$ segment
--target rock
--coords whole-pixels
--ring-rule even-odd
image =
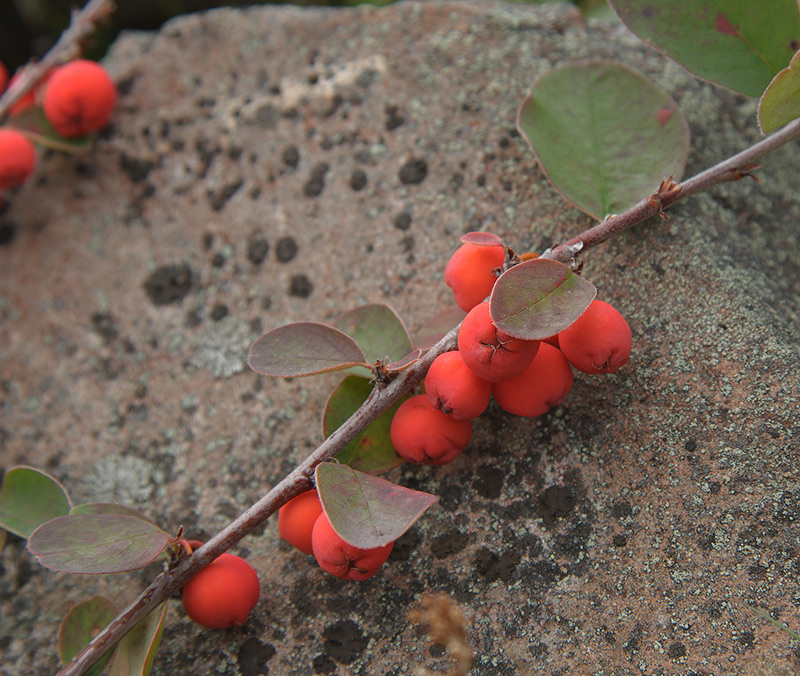
[[[363,302],[387,302],[415,329],[451,301],[441,273],[464,231],[485,228],[523,250],[539,250],[576,234],[590,223],[548,184],[514,125],[517,109],[534,78],[559,63],[597,57],[621,60],[649,76],[681,103],[694,135],[688,173],[695,173],[756,141],[755,103],[696,80],[614,24],[583,21],[575,8],[466,0],[457,2],[403,2],[384,9],[316,10],[281,7],[219,10],[175,19],[156,34],[126,33],[114,44],[106,63],[124,92],[111,127],[88,156],[42,155],[36,179],[11,196],[0,221],[0,303],[3,402],[0,441],[4,467],[22,463],[43,467],[63,481],[76,502],[125,498],[168,530],[204,540],[263,494],[317,445],[320,414],[336,378],[270,380],[248,372],[232,347],[291,320],[327,321]],[[154,672],[241,674],[404,674],[418,665],[442,668],[446,661],[405,618],[424,592],[447,592],[466,613],[478,674],[732,673],[763,663],[777,672],[798,668],[791,639],[752,610],[764,610],[798,630],[798,469],[796,431],[798,388],[798,154],[790,147],[766,158],[759,178],[715,188],[587,253],[583,275],[629,319],[635,340],[631,362],[611,377],[578,375],[565,404],[538,420],[514,419],[493,406],[475,425],[474,441],[459,461],[439,469],[403,467],[389,478],[441,497],[400,542],[386,569],[365,584],[343,584],[282,544],[271,521],[236,548],[262,575],[262,600],[246,626],[221,633],[200,631],[176,608],[170,612]],[[112,578],[72,577],[41,570],[13,537],[0,554],[0,631],[4,674],[55,673],[57,625],[71,604],[99,592],[126,603],[156,572]],[[282,262],[265,248],[253,260],[253,233],[266,243],[292,237],[297,253]],[[98,332],[97,316],[113,318],[113,331]],[[180,285],[163,271],[192,271]],[[420,170],[401,178],[410,161]]]

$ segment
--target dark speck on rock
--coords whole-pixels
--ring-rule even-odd
[[[495,499],[499,497],[503,486],[503,481],[504,473],[499,467],[484,466],[478,469],[478,478],[473,482],[473,486],[480,496],[489,499]]]
[[[330,168],[328,164],[323,162],[316,165],[312,170],[310,176],[303,189],[303,194],[308,197],[317,197],[323,192],[325,185],[325,176],[329,169]]]
[[[411,224],[412,220],[410,213],[404,211],[397,215],[394,220],[394,227],[402,231],[408,230]]]
[[[267,662],[273,658],[276,653],[276,649],[270,644],[263,643],[254,636],[245,640],[240,647],[237,654],[237,662],[242,676],[258,676],[262,674],[268,673],[268,669]]]
[[[574,492],[568,486],[550,486],[538,496],[539,503],[546,519],[551,519],[566,517],[574,507],[577,501]]]
[[[126,155],[122,155],[120,159],[120,167],[128,176],[132,182],[137,183],[144,181],[155,166],[152,161],[131,158]]]
[[[218,304],[214,306],[211,312],[211,319],[214,321],[219,321],[228,315],[228,308],[223,304]]]
[[[325,639],[325,648],[327,655],[337,662],[344,664],[352,663],[366,649],[368,642],[358,625],[353,620],[340,620],[326,627],[322,634]]]
[[[213,267],[217,268],[221,268],[224,264],[226,260],[225,256],[221,253],[217,252],[212,258],[211,262]]]
[[[304,298],[306,298],[310,296],[313,290],[313,285],[306,275],[302,274],[296,274],[291,277],[289,289],[289,295]]]
[[[255,265],[260,265],[265,259],[269,250],[269,244],[267,239],[261,234],[253,234],[248,243],[247,257],[250,262]]]
[[[276,246],[276,257],[279,262],[285,263],[291,261],[296,255],[298,251],[298,246],[295,240],[290,235],[279,239]]]
[[[292,169],[296,169],[299,164],[300,158],[299,152],[296,146],[290,146],[285,148],[282,154],[282,159],[285,165]]]
[[[408,161],[399,171],[399,180],[405,185],[414,185],[419,184],[427,177],[428,169],[427,162],[423,159],[414,158]]]
[[[7,245],[12,242],[15,236],[16,232],[16,225],[9,223],[5,223],[0,225],[0,246]]]
[[[106,313],[98,313],[93,314],[91,319],[94,330],[103,340],[106,346],[118,337],[119,333],[118,329],[111,315]]]
[[[385,109],[386,116],[385,127],[387,131],[393,131],[404,123],[405,120],[403,116],[399,114],[399,108],[395,105],[387,105]]]
[[[207,195],[210,205],[214,211],[220,211],[231,197],[240,189],[243,184],[242,179],[223,186],[219,190],[208,191]]]
[[[144,288],[150,301],[155,305],[164,305],[179,302],[191,291],[193,276],[191,268],[186,264],[162,266],[151,273],[144,283]]]
[[[321,654],[314,657],[312,664],[313,668],[315,674],[331,674],[336,672],[337,668],[335,663],[326,654]]]
[[[351,174],[350,183],[351,188],[355,191],[359,191],[366,187],[367,183],[367,175],[363,170],[357,169]]]

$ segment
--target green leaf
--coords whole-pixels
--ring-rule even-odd
[[[23,538],[28,538],[38,526],[56,517],[68,514],[70,510],[70,503],[66,491],[58,481],[47,473],[32,467],[20,466],[8,470],[5,474],[0,492],[0,527],[5,529]]]
[[[58,644],[59,654],[62,665],[66,665],[104,628],[117,616],[117,610],[115,606],[110,600],[98,596],[75,605],[64,618],[60,625],[58,635]],[[88,676],[100,676],[113,654],[113,650],[105,655],[86,672]]]
[[[134,509],[121,505],[113,503],[85,503],[72,507],[69,513],[72,515],[83,514],[111,514],[124,515],[140,519],[155,525],[155,523]]]
[[[614,63],[593,62],[559,67],[547,73],[536,82],[521,106],[518,117],[518,129],[527,138],[548,178],[564,197],[581,209],[599,220],[612,213],[620,213],[654,192],[664,178],[671,176],[678,180],[683,172],[688,152],[689,132],[685,118],[672,99],[634,71]]]
[[[46,118],[40,106],[33,106],[13,117],[9,126],[13,127],[24,134],[33,142],[45,147],[63,152],[76,153],[86,153],[92,148],[94,141],[94,135],[87,135],[75,138],[65,138],[58,134]]]
[[[151,670],[157,649],[163,633],[165,616],[167,611],[167,603],[163,602],[136,624],[133,629],[118,643],[108,676],[148,676]]]
[[[28,548],[45,567],[64,572],[91,574],[130,572],[148,566],[174,539],[156,526],[144,520],[126,515],[110,514],[79,514],[59,517],[49,521],[35,530],[28,540]]]
[[[762,97],[758,109],[758,121],[762,132],[769,133],[800,117],[800,50],[793,57],[789,65],[777,74],[767,88]]]
[[[297,377],[339,370],[359,365],[370,367],[364,354],[356,342],[342,331],[324,324],[313,322],[298,322],[279,327],[261,336],[251,347],[247,364],[255,371],[264,375],[283,377]]]
[[[529,340],[542,339],[553,335],[569,326],[584,312],[596,295],[596,287],[576,274],[565,264],[549,259],[538,258],[521,263],[507,270],[497,281],[490,297],[490,314],[495,325],[513,337]]]
[[[337,534],[350,544],[358,548],[369,549],[384,546],[400,537],[438,498],[430,494],[402,487],[384,479],[356,471],[346,465],[330,463],[322,463],[317,466],[315,474],[318,493],[326,515]]]
[[[396,452],[390,440],[390,427],[392,418],[399,405],[409,397],[405,396],[377,418],[358,436],[336,456],[337,460],[358,470],[372,474],[384,472],[403,464],[403,460]],[[357,410],[370,394],[374,386],[368,379],[353,375],[346,378],[339,384],[327,401],[323,415],[323,435],[326,439],[337,429]]]
[[[412,349],[411,341],[404,323],[389,306],[381,304],[368,304],[354,309],[344,314],[334,322],[334,326],[352,338],[362,350],[368,363],[372,364],[379,359],[389,358],[388,361],[397,361],[406,356]]]
[[[699,77],[728,87],[750,96],[759,96],[777,73],[787,65],[800,44],[800,16],[797,0],[682,0],[678,2],[647,0],[609,0],[612,6],[630,30]]]

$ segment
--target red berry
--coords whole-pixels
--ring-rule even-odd
[[[425,390],[431,405],[456,420],[470,420],[481,415],[488,406],[491,395],[491,384],[476,375],[467,367],[458,351],[450,351],[440,355],[432,362],[425,379]]]
[[[503,245],[481,245],[470,243],[464,243],[452,256],[446,265],[444,273],[445,283],[453,290],[455,301],[463,310],[468,311],[488,297],[497,278],[491,271],[503,265],[505,257],[505,249]]]
[[[312,533],[313,553],[322,569],[342,579],[357,580],[365,580],[373,576],[388,558],[393,546],[393,542],[381,547],[369,549],[361,549],[353,546],[344,541],[334,530],[327,517],[323,512],[316,521]]]
[[[8,71],[2,62],[0,62],[0,95],[4,92],[8,83],[9,74]]]
[[[631,350],[631,329],[622,315],[611,304],[595,299],[586,311],[571,325],[558,334],[559,345],[564,355],[574,367],[585,373],[608,373],[616,371],[628,361]]]
[[[547,343],[542,343],[537,354],[526,371],[516,377],[493,385],[492,392],[497,404],[506,411],[515,415],[530,417],[542,415],[565,398],[573,384],[573,376],[569,363],[558,349]]]
[[[36,161],[36,154],[33,144],[22,134],[12,129],[0,129],[0,189],[19,186],[30,176],[34,169]]]
[[[95,62],[87,60],[75,60],[54,71],[45,88],[43,106],[44,114],[57,133],[67,138],[82,136],[88,133],[102,129],[108,122],[113,111],[116,99],[116,88],[110,77],[103,67]]]
[[[322,507],[316,490],[311,489],[295,497],[280,508],[278,516],[278,529],[280,537],[305,554],[312,554],[312,545],[311,534],[316,520],[322,512]]]
[[[481,378],[490,382],[497,382],[511,378],[523,372],[530,364],[539,349],[539,341],[517,339],[496,328],[491,319],[488,302],[483,302],[473,308],[463,320],[458,337],[458,347],[464,362],[468,368]]]
[[[458,457],[470,441],[472,434],[472,424],[470,420],[456,420],[434,408],[426,395],[416,395],[404,401],[394,414],[390,429],[390,437],[397,453],[407,461],[417,464],[444,465]]]
[[[184,585],[182,592],[183,605],[186,613],[195,622],[209,629],[218,629],[243,624],[259,600],[260,586],[259,579],[254,569],[240,557],[231,554],[223,553]]]

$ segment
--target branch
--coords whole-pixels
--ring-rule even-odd
[[[39,62],[30,62],[20,71],[19,75],[0,98],[0,121],[6,116],[13,105],[32,89],[55,67],[80,56],[82,45],[95,30],[97,24],[108,19],[116,7],[112,0],[90,0],[81,11],[73,10],[69,26],[61,35],[56,43]]]
[[[377,386],[361,407],[304,461],[263,497],[189,557],[158,576],[147,589],[105,628],[59,672],[57,676],[80,676],[116,644],[139,620],[179,590],[187,581],[267,519],[292,498],[313,486],[312,476],[317,465],[331,459],[383,412],[421,381],[435,358],[455,347],[459,327],[455,327],[414,364],[386,386]],[[755,160],[800,136],[800,120],[796,120],[784,128],[742,152],[679,184],[667,181],[651,196],[624,213],[609,218],[572,239],[545,252],[542,256],[566,262],[581,252],[596,246],[613,235],[662,212],[664,208],[699,191],[723,182],[737,180],[756,169]]]

